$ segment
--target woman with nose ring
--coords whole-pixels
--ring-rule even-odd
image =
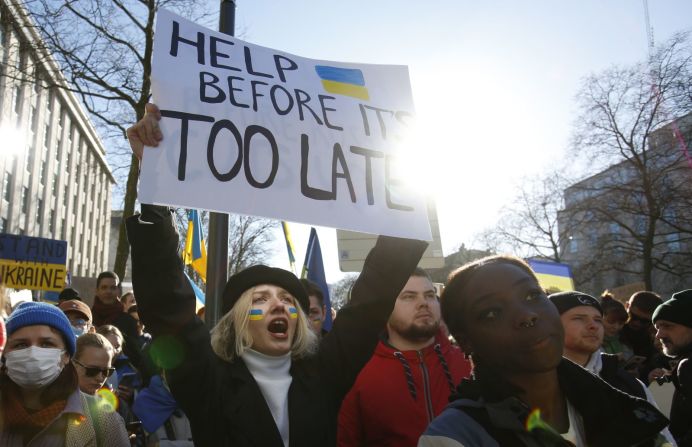
[[[130,446],[123,420],[110,408],[103,408],[94,398],[80,392],[77,372],[71,360],[75,355],[76,347],[75,337],[69,320],[57,306],[35,302],[26,302],[19,305],[6,321],[8,341],[3,356],[3,365],[0,371],[1,417],[0,445],[4,447],[69,445],[74,446]]]
[[[493,256],[470,263],[451,273],[441,297],[442,315],[450,331],[465,352],[470,354],[474,367],[472,379],[463,379],[450,406],[431,423],[419,442],[421,447],[482,446],[619,446],[652,445],[658,433],[669,421],[646,401],[621,393],[579,366],[562,357],[564,334],[557,308],[547,297],[530,267],[523,260],[508,256]]]

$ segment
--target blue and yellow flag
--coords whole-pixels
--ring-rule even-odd
[[[315,229],[311,228],[309,240],[302,272],[301,277],[309,280],[317,284],[322,290],[326,311],[325,319],[323,323],[323,329],[329,331],[332,325],[331,304],[328,285],[327,285],[321,249],[317,233]]]
[[[295,274],[295,259],[293,246],[291,237],[287,222],[281,220],[281,225],[283,230],[289,261],[291,269]]]
[[[574,290],[574,283],[569,265],[559,263],[530,259],[526,261],[535,272],[541,286],[550,293],[554,293],[564,291],[570,291]]]
[[[198,287],[186,273],[184,273],[192,288],[194,292],[196,299],[196,312],[200,309],[205,306],[205,295],[203,291]]]
[[[365,85],[365,80],[362,71],[358,69],[351,69],[320,65],[316,65],[315,69],[322,82],[323,87],[327,92],[335,94],[349,96],[364,100],[369,100],[369,92]]]
[[[188,226],[185,246],[183,254],[183,260],[185,265],[191,265],[194,270],[198,273],[204,282],[206,282],[207,256],[206,247],[206,243],[203,237],[200,218],[197,210],[190,210],[188,213]]]

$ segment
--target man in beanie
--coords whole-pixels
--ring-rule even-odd
[[[618,356],[602,352],[601,347],[604,337],[603,314],[600,302],[595,298],[587,294],[576,291],[567,291],[549,295],[549,298],[558,310],[564,330],[564,357],[578,364],[601,378],[613,387],[633,396],[648,400],[653,405],[657,407],[655,400],[643,383],[620,367]],[[672,440],[672,434],[665,428],[661,433],[661,442]]]
[[[671,376],[675,389],[670,415],[671,421],[670,430],[680,446],[692,446],[692,305],[692,288],[672,294],[671,299],[658,306],[652,316],[652,320],[657,332],[656,336],[661,342],[664,354],[674,359],[677,364]]]
[[[72,445],[76,446],[99,445],[128,446],[129,442],[123,421],[116,413],[100,409],[92,398],[88,397],[79,391],[77,375],[71,361],[76,349],[76,340],[69,321],[62,311],[55,306],[44,303],[26,302],[19,305],[6,321],[8,341],[3,357],[4,367],[0,373],[0,381],[2,428],[0,432],[0,445],[11,447],[29,445]]]

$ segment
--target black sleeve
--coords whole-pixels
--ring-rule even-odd
[[[183,265],[178,253],[178,235],[173,225],[172,216],[165,208],[157,207],[148,208],[159,213],[148,213],[143,205],[143,216],[135,215],[127,220],[128,237],[131,247],[133,286],[137,299],[140,318],[154,338],[149,352],[155,362],[166,371],[174,396],[191,420],[204,417],[209,399],[214,397],[213,387],[214,381],[212,363],[215,357],[211,348],[209,331],[195,315],[196,298],[187,278],[183,272]]]
[[[340,402],[355,380],[358,374],[370,358],[377,344],[379,333],[384,329],[397,297],[417,265],[427,245],[427,242],[392,237],[380,236],[375,246],[368,255],[361,273],[353,287],[349,303],[340,310],[331,331],[324,337],[318,353],[320,364],[326,379],[333,389],[335,399]]]
[[[142,222],[139,215],[131,216],[127,222],[127,231],[131,250],[133,285],[137,298],[139,311],[142,321],[152,335],[173,334],[189,323],[195,317],[196,297],[183,271],[182,261],[178,255],[178,235],[174,227],[171,214],[167,212],[152,220],[152,213],[147,216],[147,209],[162,208],[143,205]]]

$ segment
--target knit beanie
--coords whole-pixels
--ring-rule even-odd
[[[16,331],[26,326],[39,325],[47,325],[59,331],[63,336],[69,356],[74,356],[76,349],[76,339],[69,321],[65,314],[56,306],[50,304],[38,302],[22,302],[10,315],[6,321],[7,334],[8,338]]]
[[[306,314],[309,312],[309,300],[306,292],[298,278],[293,273],[283,269],[271,267],[264,265],[255,265],[241,271],[230,277],[223,292],[222,301],[222,311],[225,315],[233,306],[244,292],[254,286],[264,284],[271,284],[282,288],[295,297],[301,307]]]
[[[597,299],[585,293],[574,291],[566,291],[552,294],[548,297],[558,309],[560,315],[575,307],[582,306],[590,306],[596,308],[602,316],[603,314],[602,307]]]
[[[692,327],[692,289],[687,289],[673,294],[670,300],[667,301],[657,307],[652,316],[652,321],[655,322],[660,319],[683,325],[688,327]]]

